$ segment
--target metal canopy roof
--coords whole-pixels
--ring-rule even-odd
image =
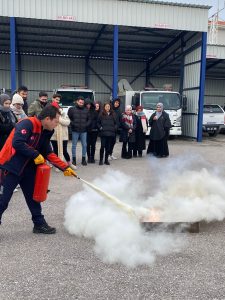
[[[148,0],[120,0],[120,1],[137,2],[141,3],[158,4],[165,5],[176,6],[187,7],[198,8],[209,9],[213,6],[197,4],[183,3],[176,2],[164,1]]]
[[[16,18],[17,44],[17,50],[22,54],[62,56],[86,57],[108,59],[112,59],[113,55],[113,25],[89,24],[85,23],[69,22],[45,20]],[[119,59],[124,60],[135,60],[146,61],[176,37],[182,31],[174,30],[169,30],[135,27],[119,26]],[[0,33],[0,52],[10,52],[10,22],[8,17],[0,17],[1,30]]]

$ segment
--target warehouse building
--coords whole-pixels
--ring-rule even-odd
[[[217,57],[210,58],[208,53],[206,58],[208,19],[208,6],[182,4],[156,1],[108,0],[59,0],[55,1],[41,0],[0,0],[0,22],[1,26],[0,37],[0,76],[1,88],[13,90],[19,85],[23,84],[29,87],[30,93],[29,100],[34,100],[41,89],[50,93],[62,84],[72,84],[76,86],[87,86],[96,91],[96,99],[103,101],[117,95],[118,80],[126,78],[134,90],[141,90],[147,85],[162,86],[166,83],[173,83],[173,89],[188,97],[187,109],[183,115],[183,135],[202,141],[202,123],[205,83],[205,71],[211,76],[206,81],[207,86],[216,81],[217,71],[213,71],[218,65],[216,61],[224,58]]]

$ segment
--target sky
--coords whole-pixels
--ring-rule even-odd
[[[195,4],[208,5],[213,7],[209,10],[209,17],[212,16],[217,10],[219,5],[219,9],[225,8],[224,7],[225,0],[164,0],[162,1],[167,2],[182,3]],[[223,20],[225,20],[225,9],[223,9],[219,14],[219,18]]]

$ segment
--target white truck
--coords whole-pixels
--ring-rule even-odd
[[[61,95],[62,96],[61,100],[60,105],[63,109],[63,111],[67,113],[69,108],[74,105],[74,101],[80,96],[84,97],[85,101],[87,99],[94,103],[95,99],[95,92],[92,90],[85,87],[78,87],[70,85],[61,85],[60,87],[55,90],[54,89],[54,93],[57,93]]]
[[[157,102],[163,103],[164,109],[169,115],[171,121],[172,127],[170,131],[170,135],[177,136],[182,134],[182,129],[181,125],[182,121],[182,110],[186,110],[187,101],[186,97],[181,97],[178,92],[161,90],[145,90],[141,91],[126,91],[124,97],[121,101],[126,105],[130,105],[134,108],[139,105],[143,106],[143,110],[148,120],[152,114],[156,109]],[[147,133],[149,136],[150,128]]]
[[[224,111],[220,105],[216,104],[204,104],[203,111],[203,124],[202,129],[203,127],[203,132],[207,132],[209,135],[210,136],[216,136],[222,128],[224,131],[225,119],[225,115]]]

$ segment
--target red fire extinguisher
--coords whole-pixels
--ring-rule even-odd
[[[48,191],[49,191],[48,188],[50,178],[50,174],[51,170],[50,166],[45,163],[37,166],[36,174],[35,179],[35,184],[34,188],[33,199],[37,202],[42,202],[46,200]]]

